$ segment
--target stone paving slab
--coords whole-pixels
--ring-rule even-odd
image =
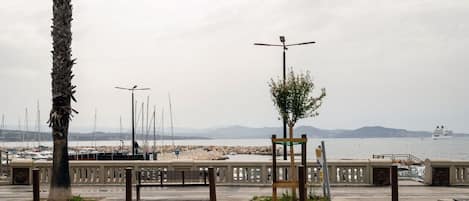
[[[456,199],[460,200],[469,200],[469,187],[442,187],[420,186],[400,186],[399,191],[401,201],[444,201]],[[203,201],[208,200],[208,187],[153,187],[142,189],[142,200],[151,201]],[[391,199],[390,187],[333,187],[331,191],[333,195],[333,201],[387,201]],[[217,197],[219,201],[248,201],[255,195],[271,195],[271,188],[267,187],[227,187],[217,186]],[[105,197],[105,201],[117,201],[124,200],[125,190],[124,186],[73,186],[73,194],[89,197]],[[21,201],[32,200],[32,186],[19,186],[5,185],[0,187],[0,200],[17,201]],[[46,197],[48,188],[47,186],[41,186],[41,197]],[[318,188],[314,188],[314,191],[317,195],[323,191]],[[135,198],[135,187],[133,194]]]

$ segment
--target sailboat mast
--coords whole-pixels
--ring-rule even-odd
[[[146,128],[145,132],[148,137],[149,131],[149,96],[147,96],[147,101],[146,116],[146,125],[145,129]]]
[[[154,106],[153,115],[153,147],[152,152],[153,150],[153,157],[155,161],[156,157],[156,106]]]
[[[28,133],[29,129],[28,122],[28,108],[25,108],[25,129],[26,135],[27,135]],[[26,140],[27,142],[27,146],[29,149],[29,142],[30,141]],[[28,137],[26,136],[26,138]]]
[[[3,140],[2,141],[3,146],[5,146],[5,142],[6,140],[4,135],[5,123],[5,116],[6,115],[2,114],[2,118],[1,131],[1,135]]]
[[[143,137],[145,137],[144,134],[144,121],[145,123],[144,114],[145,114],[144,111],[144,102],[142,102],[141,110],[142,112],[142,116],[140,117],[142,117],[141,121],[142,119],[141,130],[141,137],[145,138]],[[144,141],[143,146],[146,142],[146,141],[144,138]]]
[[[41,132],[41,128],[40,128],[41,126],[40,121],[41,123],[40,116],[40,111],[39,100],[37,100],[37,137],[38,147],[42,146],[41,145],[40,143],[41,139],[40,132]]]
[[[122,131],[122,116],[120,116],[120,124],[119,128],[120,140],[123,140]]]
[[[25,141],[24,137],[25,138],[23,130],[22,132],[21,122],[21,118],[22,117],[18,118],[18,131],[21,132],[22,142],[22,146],[24,146],[24,141],[25,143],[24,139]]]
[[[164,152],[164,108],[162,108],[161,121],[161,145],[162,143],[161,150],[161,154],[165,153]]]
[[[97,109],[95,109],[94,117],[94,121],[93,134],[93,145],[96,150],[96,137],[97,121]]]
[[[2,129],[5,129],[5,116],[6,115],[2,114]]]
[[[174,136],[173,118],[172,107],[171,101],[171,97],[169,93],[168,94],[169,102],[170,112],[170,116],[171,130],[172,146],[173,150],[175,149]]]

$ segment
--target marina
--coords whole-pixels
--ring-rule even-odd
[[[308,147],[308,159],[314,160],[313,149],[322,139],[331,147],[329,154],[332,159],[365,159],[369,158],[374,154],[397,153],[410,153],[422,159],[428,158],[433,159],[469,160],[469,148],[467,145],[469,142],[469,138],[463,137],[454,137],[450,139],[440,140],[434,140],[430,137],[425,138],[337,138],[311,139],[312,145]],[[262,158],[262,154],[254,154],[269,150],[269,139],[213,139],[195,140],[175,140],[175,145],[181,148],[181,156],[188,149],[193,150],[198,149],[203,150],[214,149],[218,150],[223,155],[227,155],[232,158],[236,158],[231,152],[242,155],[251,153],[251,157]],[[97,149],[96,151],[112,153],[113,152],[129,152],[130,141],[124,141],[123,146],[121,141],[96,141],[96,149],[93,145],[94,141],[69,141],[71,153],[76,153],[76,149],[80,149],[87,153]],[[27,142],[1,142],[0,145],[4,151],[11,150],[21,151],[27,148]],[[172,145],[165,145],[164,149],[168,156],[173,155]],[[40,141],[42,147],[51,147],[52,142]],[[160,151],[161,147],[161,142],[157,142],[157,150]],[[30,147],[30,151],[37,150]]]

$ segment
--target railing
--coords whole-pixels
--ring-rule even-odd
[[[72,184],[79,185],[111,184],[116,185],[125,184],[125,168],[132,167],[133,171],[133,178],[136,178],[135,171],[140,171],[148,177],[158,177],[152,173],[159,172],[166,173],[170,171],[201,171],[213,167],[215,171],[217,184],[222,185],[270,185],[272,182],[272,161],[209,161],[176,160],[178,161],[70,161],[70,176]],[[330,183],[334,185],[372,185],[374,179],[380,180],[374,176],[384,176],[373,169],[376,168],[387,168],[392,165],[392,161],[384,159],[372,159],[368,160],[334,160],[328,161]],[[425,184],[432,185],[469,185],[469,161],[451,161],[435,160],[431,161],[427,159],[425,163],[424,176],[423,179]],[[10,171],[13,177],[16,170],[21,177],[15,179],[9,178],[10,181],[21,182],[31,183],[32,168],[38,168],[40,171],[40,182],[44,184],[49,183],[50,180],[52,161],[13,160],[10,164]],[[307,180],[310,185],[315,185],[321,182],[320,169],[315,161],[308,161],[306,175]],[[278,161],[277,166],[277,172],[278,180],[286,180],[286,177],[291,170],[288,161]]]
[[[398,162],[412,164],[419,164],[423,163],[423,160],[422,160],[416,156],[411,154],[379,154],[377,155],[373,154],[372,157],[374,159],[390,159],[394,162]]]
[[[455,160],[451,161],[445,160],[431,160],[427,159],[425,162],[425,169],[424,180],[425,184],[432,185],[448,184],[449,185],[469,185],[469,161],[461,161]],[[446,179],[448,181],[442,181]]]
[[[125,184],[125,168],[129,167],[133,167],[133,178],[136,178],[136,171],[140,171],[144,174],[151,176],[152,172],[185,171],[197,171],[206,170],[210,167],[214,167],[217,185],[270,185],[272,181],[272,162],[267,160],[265,161],[205,161],[179,160],[177,161],[70,161],[70,175],[72,184]],[[372,160],[336,160],[328,161],[330,176],[330,183],[335,184],[355,185],[358,184],[373,184],[373,167],[391,167],[391,160]],[[35,168],[39,168],[40,172],[40,183],[49,183],[50,179],[52,162],[46,161],[16,160],[11,163],[12,169],[17,168]],[[320,169],[315,161],[308,161],[307,166],[307,180],[309,184],[319,184],[321,180],[320,175]],[[290,166],[288,161],[278,161],[277,175],[279,180],[286,180],[286,177],[290,171]]]
[[[469,184],[469,165],[464,165],[459,166],[456,166],[454,167],[455,171],[455,183],[458,184]]]

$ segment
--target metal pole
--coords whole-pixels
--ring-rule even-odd
[[[272,199],[273,201],[277,201],[277,189],[275,185],[275,184],[277,181],[277,166],[276,153],[277,155],[276,148],[276,143],[273,141],[276,139],[276,135],[272,135],[272,171],[271,169],[272,175],[273,188],[272,191]]]
[[[283,44],[283,84],[286,85],[286,49],[284,41]],[[283,139],[287,139],[287,121],[286,117],[283,117]],[[288,143],[284,142],[283,147],[283,160],[287,160],[287,144]],[[284,179],[287,180],[288,180],[288,169],[286,168],[284,168]],[[294,196],[294,192],[292,192],[293,197]],[[292,170],[291,170],[292,172],[294,171]],[[292,177],[291,179],[293,179]]]
[[[209,179],[209,185],[210,197],[210,201],[216,201],[216,193],[215,180],[214,169],[215,168],[211,167],[209,169],[208,167]]]
[[[306,187],[305,168],[303,165],[300,165],[298,168],[299,179],[298,180],[299,194],[299,201],[306,201]]]
[[[324,179],[323,177],[324,182],[324,186],[325,196],[327,200],[330,200],[331,198],[330,191],[329,178],[329,174],[327,161],[326,154],[325,144],[324,141],[321,141],[322,152],[323,160],[324,160],[323,163]]]
[[[32,171],[33,175],[33,201],[40,201],[39,180],[39,170],[38,168],[34,168]]]
[[[134,91],[132,88],[131,92],[132,90],[132,159],[135,160],[135,127],[134,122],[135,124],[134,115]]]
[[[141,176],[141,172],[139,171],[135,172],[137,173],[137,180],[136,193],[137,201],[140,201],[140,192]]]
[[[283,54],[283,80],[284,86],[286,83],[286,48],[284,45]],[[287,120],[284,116],[283,118],[283,138],[286,139],[287,137]],[[287,145],[288,144],[284,143],[283,148],[283,160],[287,160]]]
[[[304,141],[301,145],[301,163],[303,167],[302,173],[305,178],[306,179],[302,180],[300,181],[304,181],[304,185],[305,197],[307,192],[306,188],[307,176],[307,135],[302,133],[301,138],[305,140]],[[301,187],[299,187],[300,189],[300,201],[301,199]],[[300,168],[299,170],[301,170]],[[300,178],[301,180],[301,177]]]
[[[274,139],[276,139],[276,135],[272,135],[272,164],[273,162],[272,167],[272,180],[273,182],[277,182],[277,169],[276,152],[276,142],[275,144]]]
[[[301,145],[301,163],[304,167],[304,169],[307,169],[307,163],[306,159],[307,155],[307,136],[308,135],[304,134],[300,137],[305,140]]]
[[[391,168],[391,178],[392,196],[392,201],[397,201],[399,200],[398,191],[398,167],[394,165]]]
[[[129,167],[125,169],[126,179],[126,201],[132,201],[132,168]]]

